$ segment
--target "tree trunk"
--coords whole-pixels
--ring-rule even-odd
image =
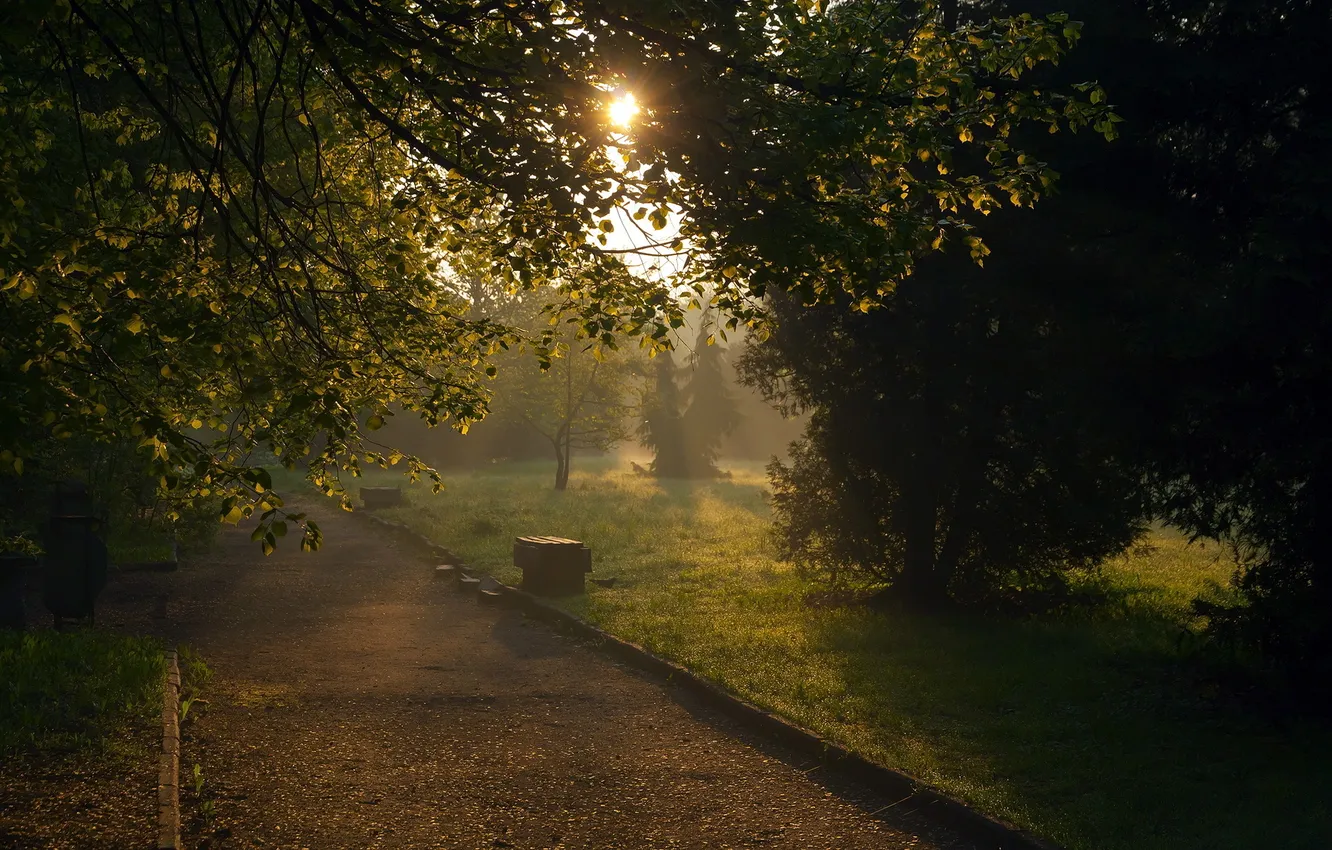
[[[978,509],[977,500],[984,471],[984,465],[963,475],[963,480],[959,483],[951,513],[935,565],[935,573],[938,582],[945,588],[950,584],[957,571],[964,548],[971,535],[974,520]]]
[[[564,436],[564,440],[562,448],[563,461],[562,472],[562,476],[557,483],[557,490],[566,490],[571,470],[572,455],[571,436],[567,431]]]
[[[578,406],[575,402],[572,375],[573,371],[572,358],[565,358],[565,420],[556,432],[553,441],[557,458],[557,466],[555,486],[556,491],[563,491],[567,489],[571,456],[571,431],[578,414]]]
[[[937,517],[936,490],[923,467],[927,464],[917,463],[918,467],[903,488],[902,503],[904,518],[905,547],[903,569],[900,581],[903,595],[916,603],[928,606],[941,601],[946,595],[946,586],[941,586],[936,569]]]
[[[979,503],[986,485],[986,474],[994,447],[1002,406],[997,404],[988,404],[981,415],[970,424],[972,436],[962,456],[962,467],[958,472],[956,490],[946,531],[936,564],[940,582],[946,587],[951,583],[980,512]]]
[[[938,571],[938,524],[942,445],[941,425],[943,421],[942,406],[937,397],[937,387],[932,383],[928,369],[920,398],[914,407],[912,441],[914,448],[902,486],[901,498],[904,521],[905,548],[903,570],[901,580],[903,595],[914,604],[924,607],[936,607],[947,599],[948,585]]]
[[[555,453],[557,464],[554,487],[558,491],[562,491],[567,488],[569,469],[569,463],[568,446],[565,437],[565,429],[561,428],[551,440]]]

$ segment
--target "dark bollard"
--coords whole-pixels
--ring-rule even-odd
[[[373,510],[396,506],[402,503],[402,493],[400,487],[361,487],[360,496],[366,510]]]

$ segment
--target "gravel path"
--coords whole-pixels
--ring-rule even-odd
[[[198,761],[216,814],[205,829],[188,786],[182,795],[196,844],[218,847],[607,848],[925,848],[972,850],[973,846],[897,807],[873,814],[895,802],[827,777],[698,703],[512,611],[484,606],[433,579],[431,559],[359,517],[348,517],[325,505],[308,505],[326,532],[325,549],[313,555],[299,553],[293,539],[265,560],[244,531],[226,531],[213,554],[192,561],[176,574],[138,577],[116,608],[125,624],[146,617],[154,630],[197,647],[216,671],[209,704],[188,730],[182,772]]]
[[[0,849],[17,850],[139,850],[150,846],[157,829],[157,760],[155,747],[160,747],[160,725],[152,730],[137,730],[130,741],[136,755],[119,757],[69,756],[11,756],[0,760]]]

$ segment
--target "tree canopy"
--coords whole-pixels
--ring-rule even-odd
[[[932,2],[852,2],[824,11],[810,0],[747,3],[433,2],[310,0],[66,0],[8,3],[0,14],[0,285],[3,289],[4,464],[18,475],[35,442],[74,433],[136,439],[155,458],[163,487],[201,497],[223,492],[228,518],[264,512],[258,536],[270,548],[286,529],[279,500],[248,456],[261,446],[289,464],[307,463],[314,482],[335,493],[337,469],[399,459],[370,436],[392,404],[435,422],[465,423],[485,413],[486,359],[514,335],[498,323],[468,318],[460,297],[439,282],[454,250],[489,251],[488,279],[498,288],[554,287],[586,336],[612,347],[620,331],[662,346],[682,320],[667,290],[632,276],[609,239],[621,208],[650,235],[680,209],[680,232],[655,251],[689,251],[683,285],[712,288],[733,323],[755,320],[758,298],[781,289],[809,302],[844,295],[867,310],[932,248],[963,240],[978,259],[987,249],[959,212],[1033,203],[1054,179],[1047,165],[1013,145],[1014,130],[1025,124],[1115,132],[1114,117],[1095,83],[1039,91],[1023,82],[1029,70],[1057,60],[1078,38],[1079,26],[1062,15],[1009,17],[952,30]],[[632,91],[644,112],[628,131],[611,124],[605,107],[620,91]],[[318,529],[306,525],[305,546],[318,545]]]

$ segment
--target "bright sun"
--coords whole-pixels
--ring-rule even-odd
[[[620,128],[628,128],[632,123],[635,116],[641,111],[632,93],[626,93],[611,103],[608,108],[609,116],[611,123]]]

